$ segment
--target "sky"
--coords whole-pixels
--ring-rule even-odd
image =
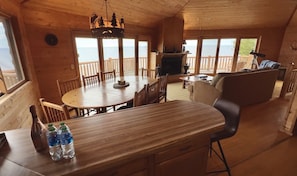
[[[95,38],[82,38],[76,37],[76,45],[78,48],[82,48],[86,47],[87,48],[93,47],[97,47],[97,39]],[[118,45],[118,39],[103,39],[103,45],[107,47],[119,46]],[[127,46],[134,46],[135,44],[135,40],[133,39],[123,39],[124,45]],[[141,45],[144,43],[140,42],[139,45]]]
[[[0,48],[8,48],[8,44],[6,36],[4,32],[5,30],[4,31],[4,26],[2,21],[0,21]]]

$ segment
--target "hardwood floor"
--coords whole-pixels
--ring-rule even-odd
[[[223,148],[233,176],[260,176],[273,175],[277,176],[284,175],[292,176],[297,174],[297,152],[296,147],[297,141],[297,137],[292,137],[284,133],[279,130],[283,118],[287,108],[288,100],[274,98],[267,102],[247,107],[242,108],[241,119],[238,131],[236,135],[230,138],[221,141]],[[214,155],[209,158],[208,171],[210,171],[224,168],[223,163]],[[227,173],[221,173],[219,174],[211,174],[222,176],[227,175]]]
[[[293,176],[297,175],[297,137],[290,136],[284,133],[279,130],[287,108],[289,101],[288,99],[283,99],[277,98],[279,94],[280,89],[276,87],[276,91],[270,101],[263,103],[242,108],[240,125],[236,135],[228,139],[222,140],[221,143],[223,148],[229,165],[231,169],[231,174],[235,176]],[[224,169],[223,163],[214,155],[208,159],[208,171]],[[207,174],[210,176],[223,176],[228,175],[225,171],[224,173],[212,174]],[[172,84],[168,86],[168,91],[175,91]],[[171,99],[175,99],[174,95],[173,92],[169,93]],[[179,96],[176,99],[181,99]],[[215,148],[218,145],[214,144]]]

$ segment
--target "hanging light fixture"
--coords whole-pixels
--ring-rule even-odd
[[[120,38],[124,37],[124,19],[122,18],[119,20],[116,19],[116,14],[114,13],[112,14],[112,18],[109,22],[108,15],[107,7],[108,3],[107,0],[104,0],[105,2],[106,17],[104,19],[101,15],[100,19],[94,12],[90,18],[90,28],[93,36],[99,38]]]

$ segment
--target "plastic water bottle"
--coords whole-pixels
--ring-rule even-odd
[[[57,133],[57,128],[52,124],[48,124],[47,138],[49,149],[49,153],[52,159],[52,160],[56,161],[61,159],[62,157],[62,151],[59,140]]]
[[[66,124],[62,122],[60,125],[58,132],[61,144],[62,151],[63,155],[63,158],[68,159],[70,159],[74,157],[75,155],[74,145],[73,141],[73,137],[71,132],[69,128]]]

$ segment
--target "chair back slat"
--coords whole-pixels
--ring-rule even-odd
[[[160,87],[159,89],[160,81],[158,78],[156,81],[150,84],[148,84],[147,89],[147,101],[148,99],[147,103],[149,104],[154,103],[159,103],[159,93]]]
[[[86,86],[96,85],[100,83],[100,77],[99,73],[98,73],[94,75],[86,76],[82,75],[83,85]]]
[[[44,98],[40,98],[40,103],[44,114],[46,119],[46,123],[50,123],[59,121],[63,121],[69,119],[70,119],[69,111],[65,105],[59,105],[49,102],[45,101],[45,99]]]
[[[71,90],[81,87],[81,83],[79,77],[76,77],[71,79],[65,80],[57,80],[57,84],[60,96],[62,97],[65,93],[70,91]]]
[[[133,101],[133,105],[134,107],[143,105],[147,104],[147,85],[143,85],[145,86],[140,90],[141,91],[135,92]]]
[[[145,77],[156,78],[156,70],[154,69],[147,69],[143,68],[142,67],[141,72],[142,77]]]
[[[163,98],[166,103],[167,99],[167,88],[168,80],[167,82],[168,78],[168,74],[164,75],[159,77],[160,83],[159,89],[160,87],[159,96],[159,101],[163,100]]]
[[[115,69],[112,71],[101,72],[101,80],[104,80],[102,81],[110,79],[115,79],[116,78],[116,74]]]

